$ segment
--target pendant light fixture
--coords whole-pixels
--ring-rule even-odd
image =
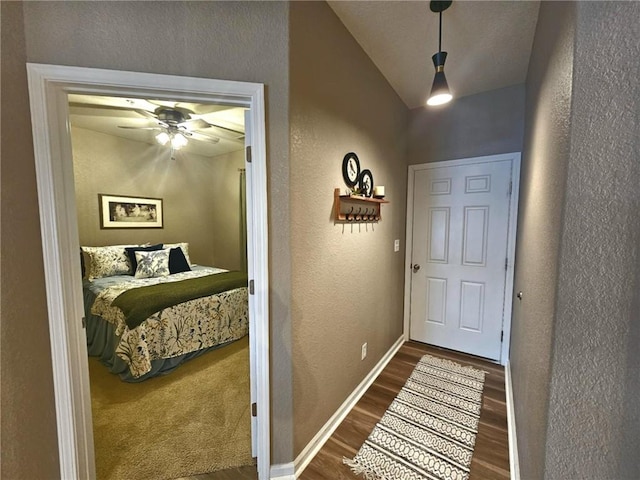
[[[441,105],[449,102],[452,98],[444,72],[444,65],[446,60],[447,52],[441,51],[442,31],[442,12],[451,6],[452,1],[438,1],[432,0],[429,5],[432,12],[439,13],[439,39],[438,52],[431,57],[436,71],[430,95],[426,105],[432,106]]]

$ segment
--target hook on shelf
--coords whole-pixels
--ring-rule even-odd
[[[347,221],[352,221],[354,220],[354,216],[352,214],[354,209],[353,205],[350,210],[346,215],[346,216]]]

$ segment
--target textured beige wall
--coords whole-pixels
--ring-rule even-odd
[[[403,273],[407,168],[405,157],[405,137],[408,110],[325,2],[294,2],[291,6],[290,60],[291,108],[291,201],[292,291],[295,455],[300,452],[402,333],[403,307]],[[385,185],[389,204],[382,206],[382,219],[379,223],[355,225],[335,224],[332,217],[334,187],[346,188],[341,173],[342,157],[349,151],[357,152],[362,168],[370,168],[376,184]],[[360,360],[361,344],[368,342],[368,357]],[[393,239],[401,240],[401,252],[393,253]]]
[[[239,169],[245,167],[244,156],[244,150],[240,150],[211,158],[210,163],[213,169],[212,177],[209,183],[209,188],[213,196],[211,207],[211,215],[213,219],[213,227],[214,265],[218,267],[233,270],[240,270],[242,266],[240,240],[240,210],[239,206],[240,196]]]
[[[514,292],[523,291],[524,295],[522,302],[514,297],[511,342],[511,367],[521,472],[524,479],[543,479],[544,466],[553,329],[558,281],[557,277],[564,196],[569,146],[569,129],[575,12],[574,4],[558,2],[545,2],[541,5],[527,81],[526,126],[525,143],[522,162]]]
[[[451,103],[441,108],[416,108],[411,110],[408,134],[408,164],[419,164],[431,162],[522,151],[524,126],[525,85],[517,85],[496,90],[454,99]]]
[[[546,456],[546,479],[638,479],[640,473],[640,300],[640,102],[640,2],[580,2],[577,6],[571,121],[571,132],[558,281],[556,322],[554,328],[553,360]]]
[[[59,473],[53,387],[42,256],[31,129],[26,76],[22,5],[14,2],[0,2],[1,30],[1,122],[2,130],[0,152],[1,201],[0,304],[1,313],[0,326],[0,476],[4,479],[43,479],[56,478]]]
[[[2,169],[16,176],[2,177],[2,235],[8,238],[3,244],[2,277],[11,279],[11,298],[4,292],[6,281],[2,282],[2,370],[13,370],[13,378],[2,376],[2,439],[12,443],[11,455],[5,463],[4,443],[2,469],[13,474],[13,478],[53,478],[57,473],[57,448],[55,434],[54,409],[40,238],[37,209],[34,164],[28,114],[28,99],[24,61],[34,62],[260,82],[266,84],[267,134],[269,189],[269,256],[271,289],[272,459],[275,463],[292,461],[292,401],[290,341],[289,165],[288,58],[288,4],[280,2],[35,2],[15,3],[2,2],[2,84],[3,118],[10,114],[11,120],[2,122],[3,130],[18,126],[16,135],[2,135],[3,155]],[[39,333],[24,338],[25,322],[31,322],[27,331]],[[12,247],[19,247],[23,255],[17,255]],[[21,41],[23,24],[25,43]]]
[[[71,133],[73,152],[80,245],[108,245],[134,243],[165,243],[188,242],[191,262],[207,265],[215,265],[214,246],[214,232],[217,233],[216,216],[212,183],[224,184],[231,179],[217,179],[213,159],[180,151],[176,161],[169,160],[169,151],[164,147],[130,140],[85,129],[73,127]],[[163,229],[101,229],[98,193],[118,195],[159,198],[163,200]]]

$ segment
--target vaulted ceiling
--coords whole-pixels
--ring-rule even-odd
[[[454,0],[451,6],[442,13],[442,50],[448,52],[445,68],[445,73],[454,98],[519,84],[525,81],[539,9],[539,1],[464,1]],[[431,12],[428,1],[331,1],[330,6],[407,106],[413,108],[424,106],[435,74],[431,56],[438,51],[438,14]]]
[[[525,82],[539,7],[539,1],[466,1],[454,0],[450,8],[443,12],[442,50],[449,52],[444,70],[455,98],[518,84]],[[404,102],[410,108],[424,107],[435,74],[431,57],[438,49],[438,15],[430,10],[428,1],[341,1],[329,0],[329,5]],[[176,103],[157,100],[81,95],[70,95],[70,117],[72,125],[151,144],[163,126],[151,116],[159,106],[172,107]],[[206,156],[213,156],[244,148],[244,128],[243,109],[213,105],[185,104],[187,115],[193,120],[202,120],[213,125],[195,131],[184,150]]]

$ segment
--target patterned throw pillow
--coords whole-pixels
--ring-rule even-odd
[[[130,260],[131,264],[131,274],[135,274],[137,267],[137,263],[135,255],[135,252],[140,251],[155,251],[163,249],[163,244],[160,243],[155,245],[145,246],[129,247],[125,248],[126,253]]]
[[[164,243],[163,248],[175,248],[180,247],[182,250],[184,254],[186,260],[189,265],[191,265],[191,262],[189,256],[189,244],[185,242],[181,242],[183,243],[165,244]]]
[[[94,247],[82,246],[81,249],[83,253],[85,268],[85,276],[90,281],[99,278],[117,275],[123,275],[132,273],[131,263],[125,251],[125,247],[134,247],[138,245],[113,245],[115,246]]]
[[[164,250],[150,251],[139,251],[135,252],[136,259],[138,264],[135,274],[135,278],[148,278],[168,276],[170,274],[169,267],[169,259],[170,249],[162,249]]]

